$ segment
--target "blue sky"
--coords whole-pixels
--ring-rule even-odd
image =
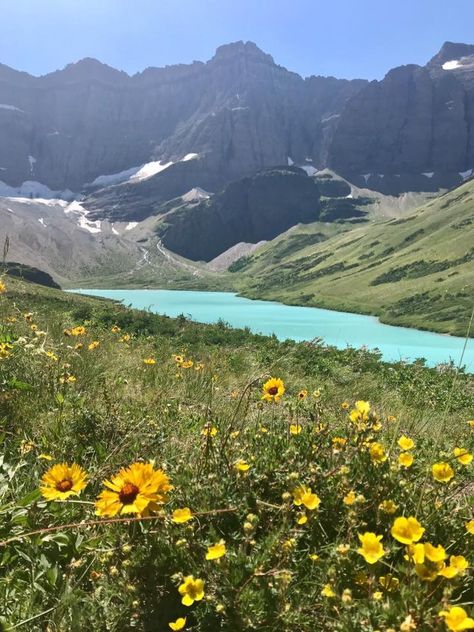
[[[210,59],[218,45],[242,39],[255,41],[263,50],[272,54],[276,62],[303,75],[318,74],[344,77],[381,78],[392,67],[407,63],[424,64],[446,40],[474,43],[474,0],[1,0],[0,62],[37,75],[47,73],[86,56],[93,57],[132,74],[147,67]]]

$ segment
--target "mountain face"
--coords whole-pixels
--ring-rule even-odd
[[[14,187],[27,180],[38,180],[53,189],[78,191],[101,175],[115,173],[149,161],[153,156],[165,163],[178,161],[191,152],[199,154],[202,178],[214,173],[221,184],[268,166],[287,163],[288,156],[301,164],[308,158],[319,164],[325,161],[332,122],[343,106],[366,82],[313,77],[306,80],[275,64],[271,56],[264,53],[252,42],[240,42],[220,47],[209,62],[148,69],[132,77],[91,59],[85,59],[62,70],[37,78],[0,65],[0,180]]]

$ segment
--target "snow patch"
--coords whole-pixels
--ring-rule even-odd
[[[338,118],[340,117],[340,114],[334,114],[332,115],[331,115],[322,119],[321,118],[321,123],[325,123]]]
[[[366,174],[363,174],[362,176],[365,180],[366,184],[368,181],[368,179],[373,175],[370,173]]]
[[[72,214],[76,216],[77,221],[77,225],[81,228],[93,234],[102,232],[101,229],[101,221],[98,220],[94,221],[87,219],[88,211],[76,200],[67,206],[64,210],[64,214]]]
[[[192,160],[199,158],[199,154],[195,153],[188,153],[187,155],[182,158],[180,162],[184,162]]]
[[[473,169],[469,169],[469,170],[463,172],[459,172],[459,174],[463,179],[464,180],[471,176],[472,175],[474,170]]]
[[[123,182],[128,180],[135,175],[140,171],[141,167],[132,167],[132,168],[116,173],[108,175],[102,175],[97,177],[91,184],[91,186],[109,186]]]
[[[169,162],[161,165],[161,161],[152,161],[147,163],[140,167],[136,173],[131,176],[128,180],[130,182],[135,182],[147,179],[163,171],[175,163]]]
[[[294,161],[288,156],[287,158],[288,166],[292,166],[294,165]]]
[[[30,172],[32,173],[34,172],[35,164],[37,161],[38,160],[34,157],[30,155],[28,155],[28,159],[30,167]]]
[[[113,234],[117,235],[121,234],[114,228],[116,227],[112,226],[112,230],[111,228]]]
[[[21,109],[13,105],[9,104],[0,104],[0,109],[11,111],[15,111],[23,113],[24,111]]]
[[[44,217],[43,219],[42,217],[38,219],[39,222],[42,226],[46,228],[47,227],[44,221]]]
[[[231,111],[236,111],[249,110],[249,107],[247,106],[239,106],[235,107],[233,107],[232,106]]]
[[[38,198],[44,200],[58,199],[71,200],[74,198],[74,194],[68,189],[61,191],[53,191],[48,186],[36,181],[25,181],[18,187],[13,187],[1,181],[0,182],[0,197],[23,198],[27,198],[31,200],[38,201]]]
[[[452,70],[457,68],[461,66],[460,61],[461,60],[452,60],[445,62],[442,66],[443,70]]]
[[[318,170],[314,167],[310,165],[304,165],[300,167],[300,168],[306,172],[308,176],[312,176],[316,174]]]
[[[434,174],[434,172],[423,172],[422,175],[428,178],[432,178]]]
[[[138,224],[138,222],[129,222],[125,228],[127,231],[131,230],[137,226]]]

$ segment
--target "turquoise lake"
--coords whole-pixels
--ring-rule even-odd
[[[342,348],[349,346],[357,348],[364,346],[370,349],[378,348],[386,361],[404,360],[409,361],[424,357],[428,365],[432,366],[452,360],[457,365],[460,360],[465,341],[461,338],[382,324],[374,317],[307,307],[290,306],[268,301],[251,300],[226,292],[208,292],[168,290],[103,290],[81,289],[73,292],[109,298],[120,301],[125,305],[173,317],[183,314],[192,320],[204,323],[214,323],[221,319],[233,327],[239,328],[248,327],[255,333],[274,334],[280,339],[311,340],[318,337],[323,339],[327,344]],[[468,371],[474,372],[474,339],[469,339],[463,361]]]

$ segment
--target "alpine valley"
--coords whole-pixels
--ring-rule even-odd
[[[474,277],[474,45],[446,42],[425,66],[407,65],[390,70],[382,81],[349,80],[318,76],[302,77],[282,67],[252,42],[237,42],[219,47],[211,61],[149,69],[132,76],[88,58],[40,78],[0,65],[0,238],[9,240],[8,267],[13,274],[64,287],[153,287],[236,290],[249,297],[375,314],[384,321],[463,335],[470,316]]]

